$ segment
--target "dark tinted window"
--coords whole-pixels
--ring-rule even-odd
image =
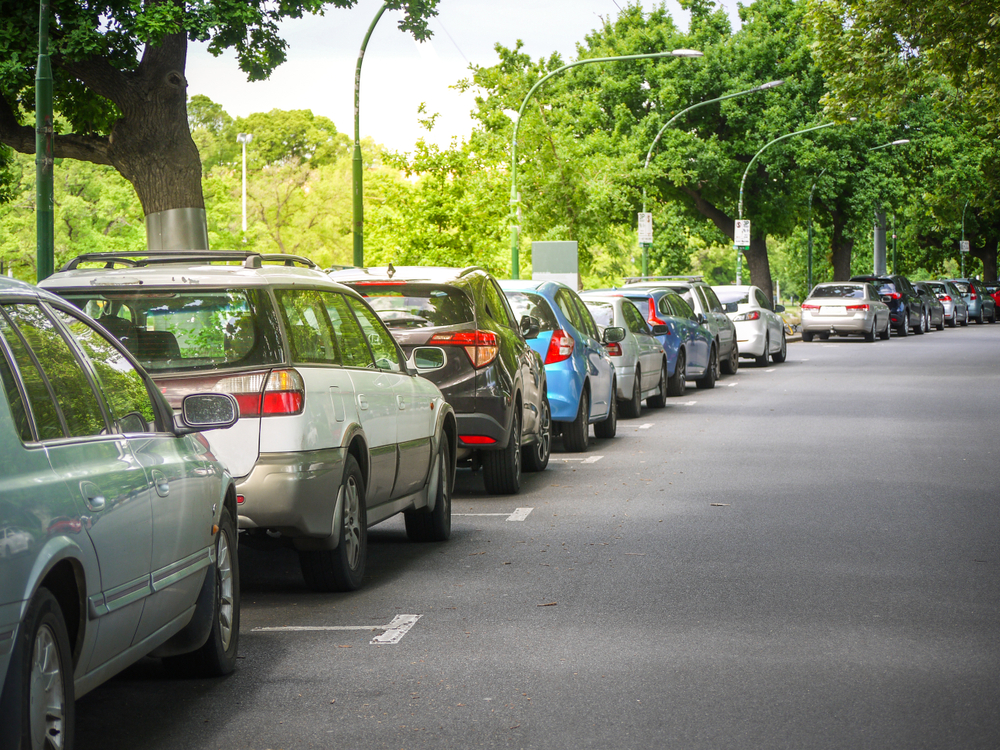
[[[514,320],[513,315],[507,303],[506,298],[494,281],[490,278],[485,280],[483,287],[487,311],[490,316],[499,324],[517,330],[519,329]]]
[[[556,303],[566,317],[577,331],[586,332],[585,324],[582,319],[580,312],[575,305],[573,300],[573,296],[568,289],[561,288],[556,292],[555,299]]]
[[[404,366],[401,354],[393,338],[376,313],[367,307],[358,298],[346,297],[347,301],[357,318],[375,358],[375,364],[379,369],[400,372],[404,371]]]
[[[650,331],[645,321],[642,317],[635,305],[628,300],[624,300],[622,306],[623,315],[627,326],[632,333],[649,333]]]
[[[391,328],[416,328],[446,326],[475,322],[475,317],[470,298],[462,291],[452,287],[428,284],[364,284],[352,285],[369,303],[386,325]]]
[[[672,293],[663,298],[669,302],[671,308],[676,316],[690,319],[691,320],[696,320],[696,316],[689,303],[678,294]]]
[[[560,326],[548,301],[540,294],[530,292],[506,291],[505,295],[517,319],[524,315],[531,315],[540,321],[540,331],[551,331],[556,329]]]

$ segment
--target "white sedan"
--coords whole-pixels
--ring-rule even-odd
[[[757,366],[767,366],[769,362],[782,363],[786,360],[787,347],[784,322],[779,313],[784,311],[783,305],[772,306],[771,302],[759,287],[747,285],[712,286],[736,329],[740,357],[753,357]]]

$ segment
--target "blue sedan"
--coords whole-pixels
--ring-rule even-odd
[[[528,340],[529,345],[542,356],[545,366],[549,401],[554,428],[561,431],[564,447],[570,451],[578,452],[588,449],[590,424],[594,424],[594,434],[600,438],[610,438],[616,435],[617,411],[615,369],[605,349],[605,342],[625,333],[619,329],[611,329],[602,336],[590,313],[575,291],[558,281],[499,281],[516,318],[529,314],[540,322],[540,331],[536,337]]]

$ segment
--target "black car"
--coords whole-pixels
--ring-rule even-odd
[[[898,336],[907,336],[911,329],[914,334],[922,334],[926,329],[925,323],[929,313],[923,300],[906,277],[895,274],[889,275],[862,275],[852,276],[850,280],[871,283],[876,289],[882,299],[890,308],[890,324]]]
[[[932,328],[939,330],[944,330],[945,324],[945,312],[943,302],[938,299],[936,291],[926,282],[916,282],[912,285],[924,302],[925,317],[924,330],[928,331]]]
[[[447,352],[445,366],[424,375],[438,386],[455,411],[458,423],[458,460],[482,468],[486,490],[492,494],[513,494],[519,492],[522,463],[526,471],[541,471],[548,465],[551,437],[551,422],[544,365],[539,355],[525,341],[538,333],[538,321],[526,315],[517,320],[495,279],[483,268],[392,267],[329,271],[331,278],[360,292],[376,311],[407,355],[417,346],[438,346]]]

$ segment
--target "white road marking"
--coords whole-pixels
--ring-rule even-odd
[[[524,521],[531,512],[532,512],[533,508],[517,508],[513,513],[508,516],[507,521]]]
[[[591,456],[587,458],[582,461],[583,464],[593,464],[601,460],[604,457],[601,455],[597,455],[595,456]]]
[[[454,513],[453,511],[452,515],[455,516],[507,516],[510,514],[503,512],[505,513]]]
[[[602,454],[597,456],[591,456],[586,458],[576,457],[551,457],[549,462],[563,463],[578,462],[586,464],[591,464],[595,463],[603,458]]]
[[[738,381],[734,381],[736,382],[726,383],[727,387],[733,387],[739,384],[739,382]]]
[[[684,402],[680,405],[691,406],[696,405],[697,401],[687,401],[689,402]]]
[[[389,624],[384,633],[374,638],[370,643],[371,645],[384,644],[397,644],[402,638],[423,615],[415,615],[409,614],[407,615],[397,615]]]
[[[771,368],[764,371],[769,373],[771,372],[775,372],[776,370],[775,368]]]
[[[655,425],[652,423],[647,423],[639,426],[638,429],[648,429]]]
[[[370,644],[397,644],[402,638],[423,615],[417,614],[408,614],[406,615],[397,615],[388,625],[342,626],[297,626],[257,627],[252,629],[253,632],[326,632],[349,631],[385,631],[380,635],[375,637]]]

